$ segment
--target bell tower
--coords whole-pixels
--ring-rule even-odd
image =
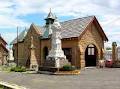
[[[51,11],[51,10],[50,8],[50,12],[49,12],[47,17],[45,19],[46,22],[45,27],[46,31],[44,33],[43,38],[49,38],[49,37],[52,33],[51,25],[54,23],[55,17]]]
[[[47,25],[53,24],[53,23],[55,19],[55,17],[51,11],[51,10],[50,8],[50,12],[49,12],[47,17],[45,18],[46,22],[46,26]]]

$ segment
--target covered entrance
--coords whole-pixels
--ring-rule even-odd
[[[97,49],[95,45],[91,44],[89,45],[88,45],[85,51],[85,66],[88,67],[92,66],[96,66],[97,53]]]

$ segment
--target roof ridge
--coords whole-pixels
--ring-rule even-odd
[[[82,17],[76,18],[75,18],[68,20],[60,22],[61,23],[62,23],[75,20],[80,19],[91,17],[96,17],[93,15],[89,16]]]

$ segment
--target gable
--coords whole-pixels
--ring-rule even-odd
[[[83,46],[81,47],[85,47],[83,48],[86,49],[86,46],[90,44],[93,44],[97,46],[98,47],[102,48],[104,46],[104,42],[103,39],[97,29],[95,25],[93,24],[92,24],[88,26],[89,27],[85,29],[87,29],[84,34],[80,37],[79,44]]]
[[[96,16],[93,21],[93,23],[96,27],[98,30],[98,31],[102,37],[104,41],[108,41],[108,39],[104,31],[96,18]]]
[[[41,33],[39,28],[33,24],[32,23],[29,29],[26,29],[23,31],[18,35],[18,42],[23,42],[26,37],[28,34],[28,33],[32,33],[33,32],[37,34],[38,35],[42,34]],[[12,45],[17,43],[17,36],[10,44]]]
[[[99,31],[97,27],[93,22],[91,25],[91,34],[93,38],[94,39],[98,40],[102,42],[104,42],[104,40],[102,36],[100,31]]]
[[[96,18],[94,15],[94,18],[88,25],[79,37],[80,38],[85,34],[87,30],[94,29],[92,28],[96,29],[96,33],[97,31],[98,33],[102,39],[104,41],[108,41],[108,39],[103,30]]]

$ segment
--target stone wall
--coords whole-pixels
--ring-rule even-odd
[[[19,42],[18,45],[18,59],[19,65],[27,66],[25,65],[29,66],[30,58],[31,54],[30,53],[31,40],[31,36],[33,36],[33,41],[34,39],[33,43],[35,47],[35,54],[36,58],[35,62],[36,60],[39,65],[40,63],[40,37],[39,39],[40,35],[36,30],[39,30],[33,26],[33,23],[30,27],[30,28],[26,36],[27,37],[25,37],[23,42]],[[15,43],[13,46],[14,54],[14,58],[17,59],[17,46]]]
[[[7,63],[7,61],[8,51],[6,47],[7,44],[1,36],[0,37],[0,65],[8,64]]]
[[[48,49],[48,52],[51,48],[51,40],[49,39],[43,39],[45,40],[40,40],[40,49],[41,47],[40,53],[41,57],[40,58],[41,60],[40,61],[41,65],[40,63],[41,67],[44,63],[44,61],[47,59],[44,59],[44,52],[43,52],[45,47],[49,48]]]
[[[76,50],[78,50],[77,47],[78,40],[76,39],[72,39],[74,38],[70,39],[63,39],[62,42],[62,48],[71,48],[72,50],[72,58],[71,62],[72,60],[71,64],[73,65],[77,65],[76,64],[80,65],[80,61],[79,63],[75,60],[77,60],[77,54]],[[41,61],[43,65],[44,63],[44,59],[45,61],[44,56],[44,55],[43,51],[44,47],[48,47],[48,49],[49,51],[51,47],[51,43],[50,39],[45,39],[47,40],[41,40]]]
[[[0,47],[0,65],[8,64],[7,63],[7,59],[8,51],[7,53],[3,47]]]
[[[78,47],[80,47],[80,54],[78,54],[80,57],[80,65],[81,63],[80,67],[83,68],[85,67],[85,51],[88,45],[92,44],[96,46],[98,53],[98,59],[100,59],[102,55],[101,56],[102,50],[102,49],[104,46],[104,41],[103,41],[99,31],[98,30],[98,29],[93,23],[89,25],[90,26],[86,28],[86,31],[84,35],[80,38],[79,45]]]
[[[24,61],[25,56],[25,52],[24,47],[25,49],[24,44],[24,42],[23,42],[13,45],[13,54],[16,64],[17,62],[17,44],[18,46],[18,64],[21,65],[25,65],[25,59]]]
[[[25,55],[28,55],[25,57],[26,61],[30,59],[30,53],[31,39],[31,35],[33,38],[33,44],[35,48],[35,54],[36,58],[35,62],[36,60],[39,65],[40,63],[40,37],[39,39],[40,35],[36,30],[38,30],[33,26],[31,26],[29,31],[28,32],[26,37],[25,38],[24,44],[25,46]]]

